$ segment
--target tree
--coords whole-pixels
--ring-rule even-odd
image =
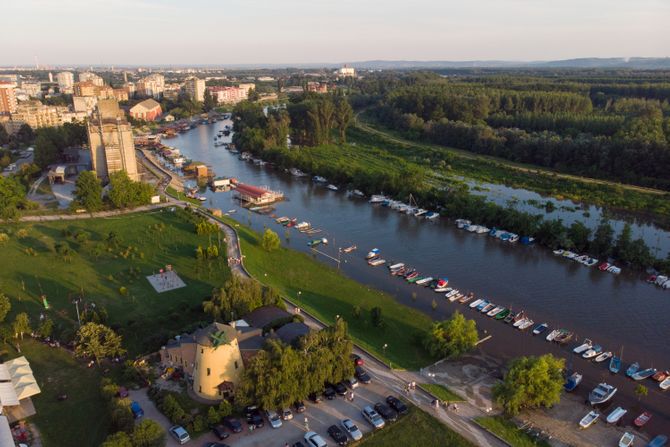
[[[23,186],[15,176],[0,176],[0,219],[12,219],[18,216],[18,210],[24,206],[26,192]]]
[[[645,398],[648,394],[648,388],[641,384],[637,384],[634,390],[634,394],[635,394],[639,402],[644,396]]]
[[[382,313],[382,308],[377,306],[371,309],[371,313],[370,315],[371,321],[374,327],[383,327],[384,325],[384,321]]]
[[[262,245],[263,249],[269,252],[272,252],[280,247],[280,239],[277,233],[268,228],[267,228],[263,234]]]
[[[455,358],[474,348],[478,340],[478,334],[475,321],[466,319],[460,312],[456,311],[448,320],[434,323],[431,330],[424,340],[424,345],[431,354],[436,357],[442,357]]]
[[[102,186],[100,181],[94,171],[83,171],[76,180],[74,195],[76,202],[91,212],[97,211],[102,208]]]
[[[559,402],[564,383],[563,372],[566,360],[557,358],[550,354],[538,357],[531,356],[514,359],[509,365],[508,371],[503,381],[494,386],[493,393],[496,402],[503,407],[504,412],[511,416],[518,414],[521,410],[542,407],[549,407]]]
[[[0,293],[0,323],[4,322],[7,315],[11,309],[11,302],[10,300],[7,296],[2,293]]]
[[[116,433],[109,435],[101,445],[101,447],[134,447],[130,437],[126,432],[121,431]]]
[[[154,187],[146,183],[132,181],[125,171],[117,171],[110,175],[109,191],[108,196],[113,205],[117,208],[124,208],[138,206],[148,204],[154,192]]]
[[[259,100],[260,98],[260,96],[256,89],[257,88],[251,88],[248,92],[248,100],[252,102],[255,102]]]
[[[590,244],[590,250],[594,255],[606,257],[612,253],[612,249],[614,230],[608,221],[604,220],[601,221],[594,234],[594,238]]]
[[[30,333],[31,331],[30,320],[28,314],[24,312],[20,312],[16,317],[13,324],[13,328],[15,336],[15,338],[19,338],[23,339],[24,333]]]
[[[213,426],[219,424],[221,420],[221,417],[216,407],[212,406],[208,409],[207,417],[207,421],[210,426]]]
[[[9,143],[10,139],[9,135],[6,130],[4,126],[0,126],[0,146],[2,146],[8,143]]]
[[[630,224],[626,222],[616,242],[614,249],[614,256],[618,258],[623,261],[628,262],[633,258],[633,251],[634,251],[632,239],[632,228]]]
[[[22,144],[30,144],[35,137],[33,130],[30,125],[26,124],[22,124],[15,136],[16,141]]]
[[[211,93],[210,89],[205,89],[203,101],[203,110],[204,112],[208,112],[215,108],[217,104]]]
[[[93,323],[86,323],[77,331],[75,355],[79,357],[93,357],[98,365],[99,365],[102,358],[122,355],[125,351],[122,347],[122,337],[118,335],[110,328],[101,324]]]
[[[349,103],[344,96],[336,96],[335,103],[335,111],[334,115],[339,134],[339,140],[340,144],[346,143],[346,131],[353,116],[353,111]]]
[[[589,246],[589,241],[591,230],[586,227],[581,221],[577,221],[572,224],[569,228],[567,234],[568,238],[573,242],[574,248],[581,252],[587,250]]]
[[[54,323],[49,317],[45,317],[39,324],[37,329],[37,333],[41,338],[45,339],[51,336],[53,329]]]
[[[156,422],[150,419],[145,419],[135,426],[131,438],[134,447],[164,447],[166,443],[166,434],[164,429]]]

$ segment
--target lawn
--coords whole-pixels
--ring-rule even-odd
[[[106,436],[110,422],[106,404],[99,392],[100,374],[97,368],[88,369],[65,350],[50,347],[28,338],[20,343],[22,353],[17,353],[13,347],[5,347],[11,354],[4,357],[8,359],[23,355],[28,359],[42,393],[32,398],[37,414],[29,420],[36,423],[45,447],[69,446],[94,447],[99,445]],[[59,401],[56,396],[64,393],[68,395],[67,401]]]
[[[411,446],[434,447],[450,447],[473,446],[470,442],[449,428],[429,414],[422,411],[412,405],[408,414],[389,426],[366,437],[358,446],[363,447]]]
[[[509,420],[501,416],[478,417],[474,420],[480,425],[499,436],[512,446],[515,447],[537,447],[535,446],[547,447],[551,445],[544,441],[537,441],[526,433],[518,429],[516,425]]]
[[[166,209],[153,212],[132,214],[109,218],[0,225],[0,232],[7,232],[11,238],[3,247],[3,270],[0,274],[0,290],[12,299],[12,310],[7,320],[12,321],[16,313],[24,311],[30,315],[33,326],[37,326],[38,316],[43,313],[53,319],[58,333],[73,332],[76,327],[77,315],[72,301],[75,297],[84,296],[78,310],[83,311],[86,306],[106,309],[109,315],[108,324],[124,336],[124,345],[132,355],[154,351],[172,335],[193,324],[206,318],[201,309],[201,303],[211,292],[212,288],[221,286],[230,275],[225,258],[209,263],[195,260],[194,249],[199,245],[207,246],[209,237],[195,235],[193,224]],[[158,294],[144,277],[158,271],[170,263],[188,287]],[[66,242],[74,253],[68,258],[58,255],[55,250],[56,243]],[[89,234],[86,241],[77,240],[73,235],[82,230]],[[117,243],[110,245],[106,240],[111,231],[116,235]],[[45,310],[42,303],[41,295],[46,295],[50,308]],[[22,236],[18,230],[24,230],[28,233]]]
[[[271,253],[266,252],[260,245],[260,236],[248,228],[229,218],[222,219],[236,228],[239,234],[245,266],[251,274],[277,289],[285,296],[326,323],[332,323],[338,314],[347,321],[350,333],[356,343],[392,363],[394,367],[416,369],[431,364],[433,360],[421,346],[421,340],[432,323],[431,318],[425,314],[398,303],[389,295],[366,286],[346,277],[335,269],[319,262],[302,253],[283,248]],[[376,306],[381,307],[384,324],[383,328],[373,327],[370,318],[370,310]],[[361,312],[359,317],[355,317],[354,306],[360,306]],[[381,347],[388,344],[385,354]]]
[[[442,401],[453,402],[461,402],[465,400],[464,398],[448,389],[448,388],[440,384],[419,384],[419,386],[429,392]]]

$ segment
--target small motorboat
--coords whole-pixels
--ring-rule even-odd
[[[327,245],[328,244],[328,240],[326,238],[322,238],[320,239],[316,239],[308,242],[308,246],[311,247],[315,247],[321,244]]]
[[[283,216],[275,219],[276,223],[281,224],[285,223],[290,221],[290,218],[286,217],[287,216]]]
[[[564,389],[568,392],[570,392],[574,390],[581,382],[583,378],[583,377],[580,373],[575,372],[568,377],[566,382],[564,385]]]
[[[490,311],[494,309],[496,306],[495,304],[491,303],[488,304],[482,308],[480,312],[486,314]]]
[[[635,437],[634,435],[628,432],[625,432],[622,436],[619,441],[618,447],[632,447]]]
[[[621,407],[618,407],[614,410],[608,415],[606,419],[607,423],[614,424],[620,421],[623,416],[627,413],[627,410]]]
[[[594,345],[593,347],[582,354],[582,357],[586,359],[591,359],[601,354],[603,350],[602,346],[598,345]]]
[[[591,405],[596,405],[604,403],[608,401],[615,395],[618,390],[617,388],[613,386],[606,383],[601,383],[589,393],[588,399]]]
[[[631,377],[638,371],[640,366],[639,363],[635,362],[628,367],[626,371],[626,375],[629,377]]]
[[[512,322],[514,326],[518,326],[517,322],[518,323],[526,318],[525,311],[521,311],[515,315]]]
[[[598,266],[598,269],[601,271],[607,271],[608,268],[610,268],[611,264],[604,262]]]
[[[613,356],[610,361],[609,365],[609,369],[611,373],[617,374],[621,369],[622,363],[621,358],[617,356]]]
[[[483,300],[477,307],[476,305],[476,310],[479,311],[480,311],[490,303],[488,300]]]
[[[524,331],[530,328],[534,323],[535,322],[531,319],[526,319],[522,324],[517,327],[519,330]]]
[[[303,221],[295,225],[295,228],[299,231],[305,231],[311,228],[311,224],[307,222]]]
[[[574,333],[566,329],[561,329],[561,330],[560,334],[556,337],[555,336],[554,342],[561,344],[563,344],[567,343],[573,338],[574,334]]]
[[[459,292],[456,293],[456,294],[448,298],[450,302],[454,302],[463,298],[463,294],[462,294]]]
[[[652,416],[651,412],[645,411],[636,418],[633,422],[633,423],[636,427],[640,428],[647,424],[652,417]]]
[[[585,429],[589,427],[595,423],[598,419],[600,417],[600,413],[599,413],[595,411],[590,411],[589,413],[582,418],[579,424],[579,425],[581,429]]]
[[[345,253],[350,253],[356,250],[357,248],[356,244],[351,246],[347,247],[342,250]]]
[[[494,317],[497,320],[503,320],[510,314],[511,310],[509,309],[504,309]]]
[[[420,280],[426,278],[422,276],[419,276],[421,275],[417,272],[416,271],[417,275],[411,275],[406,278],[406,281],[409,283],[413,284]]]
[[[529,320],[528,318],[522,318],[520,319],[519,319],[513,323],[513,327],[519,328]]]
[[[417,285],[428,286],[433,280],[433,278],[429,276],[418,280],[416,282]]]
[[[380,251],[378,248],[373,248],[373,249],[369,251],[367,255],[365,257],[366,259],[370,259],[375,257],[379,255]]]
[[[659,384],[659,387],[664,391],[670,389],[670,377],[667,378]]]
[[[445,297],[449,299],[450,298],[459,294],[459,291],[456,289],[452,289],[454,288],[447,287],[447,290],[445,294]]]
[[[546,331],[548,328],[549,327],[547,323],[542,323],[534,328],[532,332],[534,336],[535,335],[539,335]]]
[[[464,304],[473,299],[474,299],[474,293],[469,293],[467,294],[466,294],[458,300],[460,302],[458,303]]]
[[[651,377],[658,371],[654,368],[649,368],[642,370],[638,371],[631,376],[632,380],[638,381],[646,379]]]
[[[670,371],[658,371],[657,373],[652,376],[652,379],[658,382],[662,382],[663,381],[668,377],[670,376]]]
[[[496,307],[488,312],[487,311],[487,316],[492,317],[496,316],[498,313],[502,312],[505,308],[502,306],[496,306]]]
[[[573,349],[573,353],[577,354],[581,354],[587,351],[593,347],[593,342],[589,339],[585,339],[584,342]]]
[[[564,250],[562,249],[556,249],[558,250],[553,250],[553,254],[559,256],[563,254]]]
[[[596,357],[594,361],[598,363],[604,362],[605,361],[612,357],[612,352],[608,351],[603,353],[602,353]]]
[[[662,447],[666,445],[668,440],[668,437],[664,435],[658,435],[652,439],[647,445],[646,447]]]
[[[332,191],[338,191],[339,189],[338,187],[332,184],[328,184],[327,186],[327,190],[328,189]]]
[[[510,313],[505,317],[503,321],[508,324],[513,322],[515,317],[517,313],[513,311],[510,310]]]
[[[396,263],[389,266],[388,265],[389,270],[394,271],[394,270],[398,270],[404,267],[406,265],[403,263]]]
[[[546,341],[553,341],[561,332],[561,330],[557,329],[556,329],[552,331],[546,336]]]
[[[410,269],[403,275],[406,280],[409,281],[414,278],[418,277],[419,273],[419,272],[414,269]]]
[[[386,263],[386,259],[376,258],[368,261],[368,264],[371,266],[378,266],[382,265]]]
[[[478,299],[474,301],[469,305],[470,308],[474,308],[478,306],[483,300],[482,299]]]

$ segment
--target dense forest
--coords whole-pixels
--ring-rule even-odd
[[[569,173],[670,190],[670,84],[665,77],[651,78],[647,75],[607,78],[586,76],[569,78],[536,76],[444,77],[431,73],[385,74],[366,77],[357,84],[357,94],[352,96],[351,103],[357,108],[367,108],[367,115],[407,137],[511,160],[550,168]]]

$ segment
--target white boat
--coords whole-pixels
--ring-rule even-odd
[[[546,340],[548,341],[552,341],[559,335],[561,331],[558,329],[552,331],[546,336]]]
[[[437,287],[433,290],[437,293],[448,293],[454,290],[446,285],[442,287]]]
[[[666,390],[670,389],[670,375],[669,377],[662,381],[659,385],[660,388],[665,391]]]
[[[600,363],[605,361],[611,358],[613,354],[609,351],[608,351],[599,355],[595,358],[595,362]]]
[[[386,260],[378,258],[376,259],[372,259],[367,263],[372,266],[377,266],[382,265],[387,262],[386,261]]]
[[[310,228],[310,224],[307,222],[301,222],[297,224],[296,223],[295,227],[298,231],[302,231],[306,230]]]
[[[306,176],[306,174],[300,170],[296,168],[291,168],[289,171],[289,173],[295,177],[302,177]]]
[[[427,213],[428,211],[424,209],[420,208],[416,210],[414,214],[415,217],[419,217]]]
[[[522,318],[515,322],[514,321],[513,327],[519,328],[519,327],[524,324],[529,320],[526,318]]]
[[[608,268],[607,269],[608,272],[615,274],[619,274],[621,273],[621,269],[618,267],[612,265]]]
[[[503,306],[497,306],[486,314],[488,315],[486,316],[492,317],[503,311],[506,308]]]
[[[369,200],[369,204],[370,203],[374,204],[381,203],[387,200],[387,199],[385,196],[381,195],[372,195]]]
[[[610,413],[607,417],[606,419],[607,423],[613,424],[618,422],[627,412],[628,411],[621,407],[618,407]]]
[[[599,345],[594,345],[594,346],[583,353],[582,356],[585,359],[591,359],[597,356],[601,353],[602,353],[602,347]]]
[[[534,323],[535,322],[531,319],[527,319],[517,328],[520,330],[525,330],[531,327]]]
[[[328,189],[332,191],[338,191],[339,189],[338,187],[332,184],[328,184],[327,186],[327,190]]]
[[[589,413],[582,418],[579,424],[580,428],[585,429],[589,427],[595,423],[600,416],[599,412],[594,411],[590,411]]]
[[[361,191],[357,189],[355,189],[352,191],[352,195],[360,198],[365,197],[365,194]]]
[[[462,229],[471,224],[471,221],[464,219],[457,219],[455,222],[458,228],[461,229]]]
[[[456,294],[448,298],[450,302],[454,302],[462,298],[463,298],[463,294],[459,293],[456,293]]]
[[[403,263],[397,263],[392,265],[388,266],[389,270],[397,270],[404,267],[406,265]]]
[[[484,226],[478,226],[478,228],[474,231],[478,234],[482,234],[487,233],[491,230],[490,229]]]
[[[431,277],[425,277],[415,282],[415,284],[420,285],[426,285],[430,283],[434,279]]]
[[[327,179],[321,176],[317,176],[319,175],[312,177],[313,182],[318,183],[326,183],[327,181]]]
[[[591,405],[596,405],[604,403],[610,400],[616,393],[618,389],[615,387],[606,383],[601,383],[589,393],[588,399]]]
[[[633,444],[635,437],[634,435],[628,432],[625,432],[622,436],[619,441],[618,447],[631,447]]]
[[[439,217],[439,213],[433,211],[429,211],[424,217],[429,220],[431,220],[435,219]]]
[[[573,351],[576,354],[580,354],[592,348],[593,344],[593,342],[589,339],[585,339],[583,343],[580,345],[574,348]]]
[[[469,225],[463,229],[467,230],[465,231],[471,232],[473,233],[477,231],[480,227],[479,225]]]
[[[476,307],[484,301],[483,299],[478,299],[474,301],[469,305],[470,308],[474,308]]]
[[[508,242],[512,243],[516,243],[519,239],[519,235],[518,234],[510,233],[510,238],[509,236]]]
[[[487,305],[482,308],[480,312],[486,314],[490,311],[494,309],[496,306],[496,305],[492,303],[488,303]]]
[[[559,256],[563,254],[564,252],[564,250],[562,249],[556,249],[558,250],[553,250],[553,254]]]
[[[365,258],[366,259],[370,259],[375,257],[379,255],[380,251],[378,248],[374,248],[369,252],[368,252]]]

